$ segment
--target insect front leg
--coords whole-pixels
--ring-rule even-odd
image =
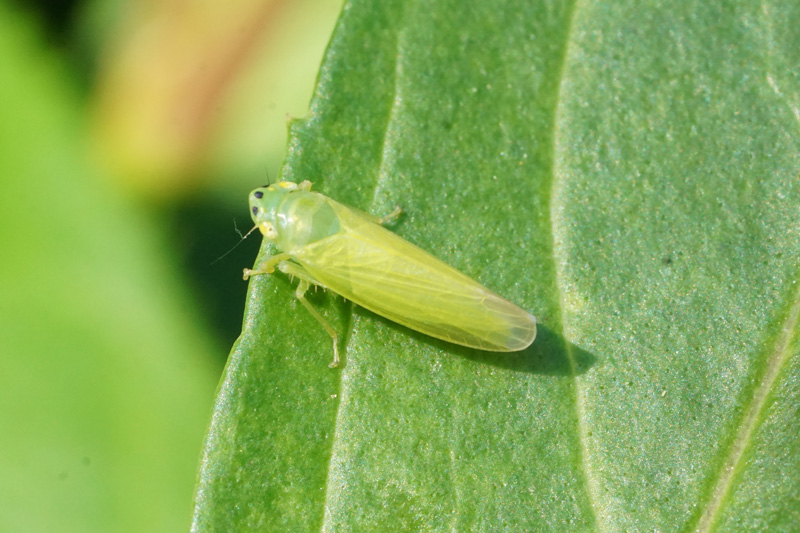
[[[282,261],[289,259],[289,255],[285,253],[282,253],[271,256],[269,256],[262,260],[255,269],[251,269],[245,268],[243,272],[243,279],[247,280],[250,276],[264,274],[270,274],[274,272],[276,266]]]
[[[302,267],[295,263],[284,261],[279,264],[278,268],[285,273],[297,277],[300,281],[294,295],[300,302],[323,327],[331,337],[333,342],[334,360],[329,366],[332,368],[339,366],[340,362],[338,351],[338,334],[331,324],[312,306],[304,296],[312,283],[318,285],[313,277]]]

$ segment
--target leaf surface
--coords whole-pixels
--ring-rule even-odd
[[[798,25],[800,8],[776,3],[678,3],[446,2],[348,2],[321,69],[309,118],[294,122],[282,179],[313,181],[318,192],[379,215],[400,204],[407,215],[393,228],[401,235],[537,315],[541,333],[531,349],[511,355],[481,353],[429,339],[324,293],[311,299],[345,336],[345,368],[329,371],[330,339],[292,297],[293,285],[278,274],[251,282],[243,333],[234,349],[220,390],[200,471],[194,529],[213,530],[230,524],[276,530],[375,530],[388,525],[403,530],[657,530],[785,528],[797,523],[800,488],[800,431],[797,347],[800,182]]]

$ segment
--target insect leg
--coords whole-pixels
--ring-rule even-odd
[[[382,217],[375,217],[377,218],[376,222],[381,225],[383,225],[395,221],[403,211],[399,206],[395,206],[394,210],[390,213]]]
[[[300,279],[295,295],[300,302],[323,327],[331,337],[333,342],[334,360],[329,366],[332,368],[339,366],[340,361],[338,351],[338,333],[322,315],[308,302],[304,296],[312,283],[319,285],[315,280],[304,268],[297,264],[285,261],[280,263],[278,267],[282,272],[296,277]]]
[[[390,213],[384,216],[379,216],[375,215],[359,210],[352,208],[350,209],[356,212],[360,215],[374,223],[380,225],[384,225],[393,221],[403,212],[399,206],[395,206],[394,210]]]
[[[289,255],[285,253],[275,255],[264,258],[255,269],[251,269],[245,268],[243,272],[243,279],[247,280],[250,276],[264,274],[271,274],[274,270],[276,265],[282,261],[289,259]]]

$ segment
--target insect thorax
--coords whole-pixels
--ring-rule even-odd
[[[288,194],[277,208],[275,225],[278,235],[274,244],[281,250],[287,252],[307,245],[334,234],[338,232],[340,228],[339,221],[327,198],[317,193],[299,191]]]

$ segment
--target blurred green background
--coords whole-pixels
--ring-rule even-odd
[[[235,229],[249,229],[246,194],[278,172],[286,140],[286,117],[305,114],[320,60],[342,3],[338,0],[252,1],[225,3],[64,0],[60,2],[0,2],[0,266],[0,347],[2,355],[0,378],[0,531],[174,531],[188,528],[197,462],[218,378],[230,347],[240,331],[245,288],[240,269],[253,263],[261,239],[251,239],[216,263],[239,239]]]

